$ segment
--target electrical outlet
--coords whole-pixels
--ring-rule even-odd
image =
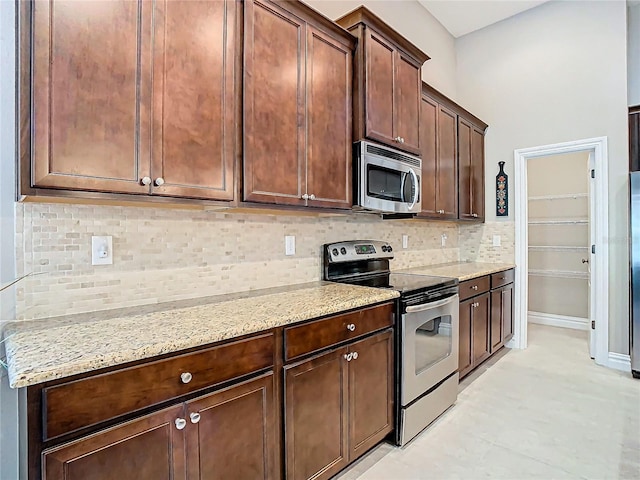
[[[494,247],[498,247],[501,246],[501,236],[499,235],[493,235],[493,245]]]
[[[447,236],[447,235],[443,233],[441,236],[441,246],[444,247],[446,246],[446,242],[448,237]]]
[[[402,248],[404,249],[408,248],[408,235],[404,234],[402,236]]]
[[[109,265],[113,264],[112,236],[92,236],[92,246],[91,250],[92,254],[92,265]]]
[[[294,255],[295,255],[295,236],[290,235],[286,235],[285,238],[285,255],[289,256]]]

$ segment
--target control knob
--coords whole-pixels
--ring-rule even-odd
[[[335,247],[332,251],[332,255],[335,256],[337,256],[339,252],[338,251]]]
[[[390,244],[387,248],[387,252],[392,252],[393,250]]]
[[[346,249],[347,248],[343,247],[340,249],[340,253],[344,255],[347,253]]]

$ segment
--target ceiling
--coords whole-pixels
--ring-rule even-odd
[[[549,0],[417,0],[424,7],[456,38],[487,26],[542,4]]]

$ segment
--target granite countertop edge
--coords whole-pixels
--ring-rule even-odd
[[[316,318],[327,316],[392,300],[400,296],[397,291],[325,282],[315,282],[240,295],[220,296],[213,300],[180,307],[181,302],[169,303],[141,314],[125,314],[115,315],[107,311],[36,321],[19,321],[6,324],[3,331],[10,388],[20,388],[88,372],[194,348]],[[135,309],[119,309],[125,313]]]
[[[414,267],[397,271],[400,273],[407,273],[419,275],[431,275],[436,276],[457,278],[460,282],[472,279],[506,270],[516,268],[516,265],[512,263],[498,263],[476,262],[450,262],[448,263],[437,264],[419,267]]]

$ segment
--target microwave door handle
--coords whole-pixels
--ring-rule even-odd
[[[415,187],[414,195],[413,200],[409,207],[409,210],[412,210],[417,202],[419,197],[419,190],[418,179],[417,175],[413,169],[409,169],[410,174],[411,173]],[[404,198],[404,196],[401,197]]]
[[[406,313],[414,313],[423,311],[444,306],[451,303],[458,298],[457,294],[452,296],[445,299],[435,302],[426,303],[414,306],[410,306],[406,307]]]

